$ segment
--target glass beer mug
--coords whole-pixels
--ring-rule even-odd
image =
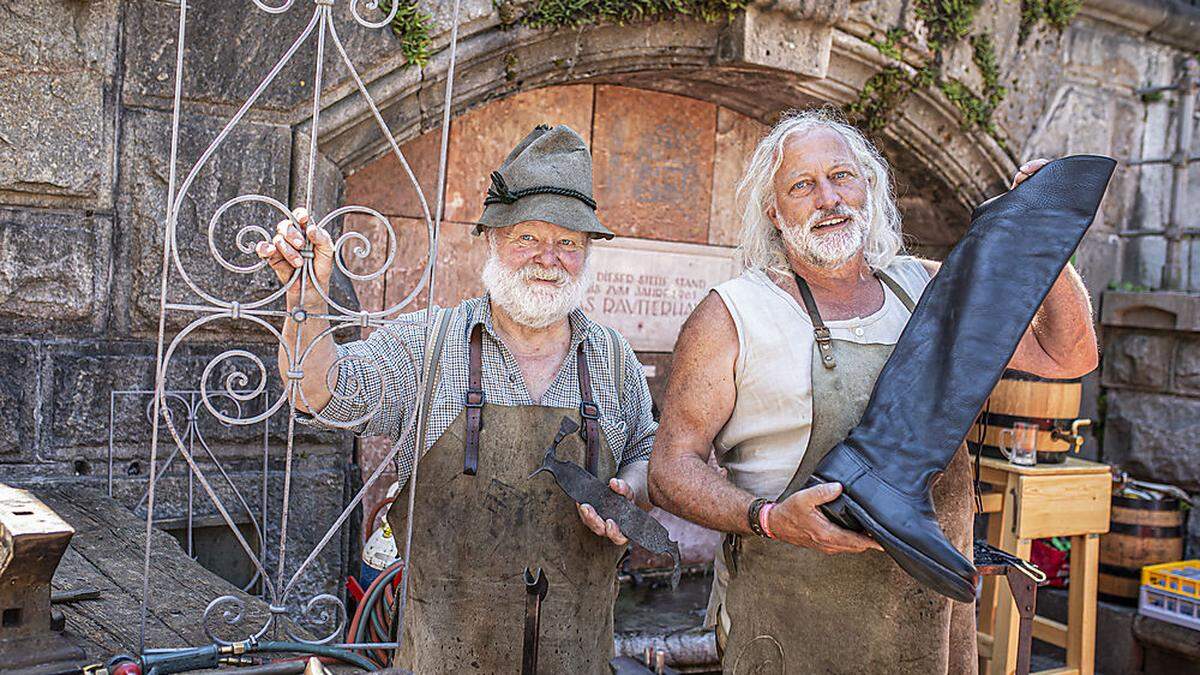
[[[1001,429],[999,447],[1002,454],[1011,464],[1025,466],[1032,466],[1036,464],[1036,442],[1037,426],[1026,423],[1015,423],[1012,428]]]

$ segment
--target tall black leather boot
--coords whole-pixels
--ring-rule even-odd
[[[1053,161],[1013,190],[976,207],[970,228],[929,284],[877,380],[871,399],[858,425],[822,459],[809,483],[841,482],[843,495],[822,507],[827,516],[844,527],[869,533],[909,574],[936,591],[962,602],[974,601],[976,568],[948,542],[936,521],[930,494],[932,478],[947,466],[999,378],[1028,325],[1095,216],[1116,161],[1101,156],[1075,156]]]

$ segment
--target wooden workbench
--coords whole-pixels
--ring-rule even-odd
[[[1109,466],[1068,456],[1064,464],[1042,464],[1031,467],[1015,466],[1004,460],[984,457],[981,461],[980,481],[993,489],[982,497],[984,513],[989,513],[988,542],[1028,561],[1033,539],[1060,536],[1071,537],[1068,623],[1064,624],[1038,616],[1034,618],[1033,637],[1067,649],[1066,667],[1047,672],[1056,675],[1092,675],[1094,669],[1099,535],[1108,531],[1110,514],[1111,475]],[[986,577],[979,606],[979,656],[987,661],[990,675],[1007,675],[1015,670],[1019,618],[1006,582],[997,577]]]

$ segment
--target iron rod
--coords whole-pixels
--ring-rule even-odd
[[[1189,57],[1183,63],[1177,88],[1179,100],[1176,147],[1172,159],[1173,172],[1169,219],[1166,228],[1167,247],[1163,275],[1163,287],[1168,290],[1185,290],[1190,287],[1188,265],[1185,254],[1185,243],[1181,234],[1188,189],[1188,165],[1187,158],[1194,128],[1194,116],[1195,112],[1197,61]]]

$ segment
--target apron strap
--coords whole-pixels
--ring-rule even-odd
[[[457,308],[440,310],[433,334],[427,342],[425,361],[423,366],[424,380],[424,390],[419,411],[416,451],[423,455],[426,449],[428,426],[428,420],[434,392],[437,386],[440,369],[441,356],[445,339],[451,320],[457,312]]]
[[[583,422],[580,429],[580,434],[586,445],[586,470],[594,476],[598,476],[598,469],[600,437],[598,421],[599,417],[599,409],[593,399],[590,372],[587,365],[584,348],[586,340],[580,342],[577,352],[577,371],[581,398],[580,413]]]
[[[831,334],[821,318],[817,305],[807,282],[799,275],[793,272],[794,277],[806,309],[813,324],[814,336],[820,351],[822,363],[826,369],[836,368],[836,360],[834,356]],[[873,273],[882,282],[884,286],[892,291],[911,314],[915,308],[915,303],[902,286],[891,277],[882,271],[878,270]]]
[[[479,436],[482,422],[481,413],[484,401],[484,393],[482,387],[482,325],[477,323],[472,330],[469,343],[469,383],[464,399],[464,406],[466,410],[466,423],[464,457],[463,474],[475,476],[478,468]]]
[[[823,366],[828,369],[836,368],[836,361],[834,357],[831,335],[829,329],[825,326],[810,288],[806,281],[799,275],[792,272],[806,309],[813,325],[814,336],[819,349]]]
[[[882,271],[876,271],[875,275],[880,279],[883,284],[893,292],[911,314],[912,314],[915,308],[915,303],[905,289],[896,281],[891,277]]]

